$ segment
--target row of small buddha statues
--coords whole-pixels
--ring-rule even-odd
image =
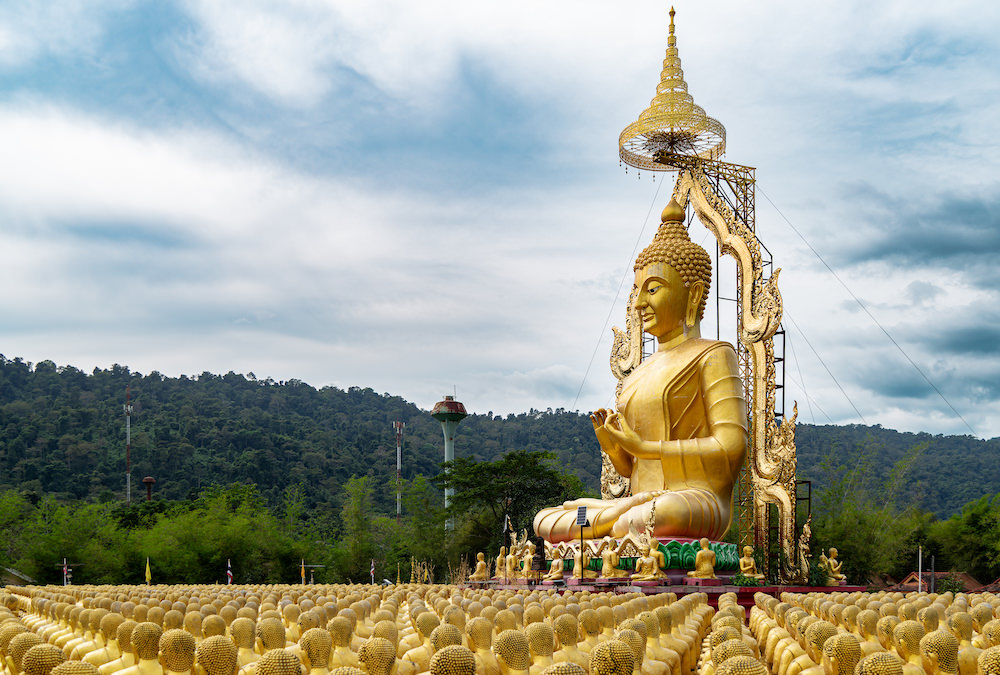
[[[743,608],[721,608],[713,620],[712,630],[707,639],[701,675],[754,675],[970,675],[1000,675],[1000,598],[991,594],[966,594],[888,593],[812,593],[808,594],[782,593],[780,599],[757,592],[747,625],[743,624]],[[754,659],[753,667],[725,666],[735,654]]]
[[[517,592],[413,584],[382,588],[372,586],[210,587],[57,587],[0,589],[0,672],[9,675],[405,675],[695,675],[702,642],[714,613],[703,593],[678,598],[670,592],[656,595],[593,593],[587,590],[561,595],[551,588]]]
[[[519,544],[512,535],[510,550],[502,546],[496,558],[492,576],[483,552],[477,554],[476,568],[469,578],[471,582],[536,580],[556,582],[565,578],[565,561],[573,560],[571,579],[592,579],[644,581],[659,581],[667,578],[665,557],[657,540],[646,535],[631,533],[619,541],[606,536],[601,540],[551,545],[543,541],[545,556],[550,562],[544,571],[538,561],[538,544],[526,539]],[[699,541],[700,549],[695,556],[695,569],[687,572],[687,577],[715,579],[716,556],[707,537]],[[752,547],[748,547],[739,565],[755,578],[763,578],[756,571]],[[636,553],[633,569],[623,568],[621,558],[624,551]],[[601,559],[600,571],[590,569],[591,559]]]

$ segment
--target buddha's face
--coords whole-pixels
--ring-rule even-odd
[[[636,306],[644,331],[664,341],[683,334],[688,305],[689,293],[677,270],[664,263],[654,263],[636,272],[635,284],[639,291],[636,300]]]

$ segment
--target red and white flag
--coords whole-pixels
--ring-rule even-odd
[[[374,560],[372,558],[370,569],[371,583],[374,584],[374,580],[375,566]]]
[[[231,560],[227,558],[227,572],[226,570],[227,578],[227,584],[232,586],[233,580],[233,575],[231,567]]]

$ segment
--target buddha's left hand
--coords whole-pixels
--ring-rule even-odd
[[[640,457],[644,454],[642,451],[643,439],[634,431],[630,427],[624,419],[618,412],[609,414],[605,422],[604,428],[608,433],[621,448],[633,456]]]

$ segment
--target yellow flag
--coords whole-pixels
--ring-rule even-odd
[[[302,584],[305,584],[305,579],[306,577],[305,572],[304,559],[302,559],[301,564],[301,574]]]
[[[147,556],[145,571],[145,579],[148,586],[151,582],[151,574],[149,562],[149,558]]]

